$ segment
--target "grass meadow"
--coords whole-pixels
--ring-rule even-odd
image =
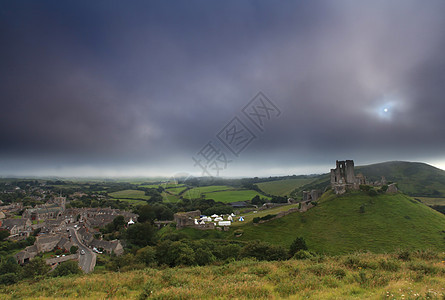
[[[124,272],[107,272],[101,271],[90,274],[44,279],[37,281],[26,281],[13,285],[0,287],[0,299],[52,299],[56,298],[73,299],[230,299],[442,299],[445,295],[445,257],[443,253],[424,251],[412,253],[408,257],[395,254],[354,253],[342,256],[319,256],[311,259],[270,262],[259,262],[252,260],[243,260],[220,265],[153,269],[149,268]]]
[[[266,182],[256,184],[262,191],[266,193],[271,195],[282,196],[289,196],[291,192],[297,188],[307,184],[315,180],[311,178],[297,178],[293,179],[288,179]]]
[[[150,198],[150,196],[146,196],[144,191],[136,190],[121,190],[123,191],[112,192],[114,193],[109,193],[109,197],[110,196],[114,198],[122,200],[123,199],[132,199],[149,200]]]

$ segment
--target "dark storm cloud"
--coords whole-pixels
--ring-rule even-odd
[[[265,132],[243,152],[226,175],[247,173],[247,168],[290,174],[300,166],[325,165],[336,159],[353,158],[359,163],[395,159],[443,158],[445,138],[441,132],[444,127],[444,81],[445,19],[443,2],[397,1],[307,1],[274,3],[263,1],[131,1],[82,1],[70,2],[52,1],[4,2],[0,6],[0,96],[2,108],[0,112],[0,167],[3,174],[25,172],[36,169],[66,175],[71,168],[85,167],[90,174],[119,174],[123,170],[143,173],[144,168],[160,172],[164,170],[193,171],[191,157],[229,121],[261,89],[284,111],[280,117],[269,122]]]

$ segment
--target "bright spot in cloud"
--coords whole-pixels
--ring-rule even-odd
[[[392,121],[396,112],[402,111],[404,106],[404,102],[398,95],[394,94],[385,94],[371,103],[366,110],[370,117],[379,119],[382,121]]]

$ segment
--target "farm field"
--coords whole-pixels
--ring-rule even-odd
[[[176,194],[171,194],[164,192],[161,193],[161,194],[163,198],[163,201],[166,202],[174,203],[179,201],[180,200],[178,195]]]
[[[228,186],[218,186],[214,185],[216,186],[209,186],[197,187],[190,190],[191,193],[200,195],[201,194],[212,192],[222,191],[229,190],[235,190],[235,188]]]
[[[297,178],[293,179],[287,179],[267,182],[257,183],[256,185],[264,192],[271,195],[282,196],[289,196],[291,192],[297,188],[307,184],[314,180],[313,178]]]
[[[179,194],[187,188],[186,186],[182,185],[181,186],[165,188],[165,190],[169,192],[169,193],[178,194]]]
[[[130,199],[149,200],[150,198],[150,196],[146,196],[144,191],[136,190],[122,190],[124,191],[119,191],[111,193],[109,193],[109,196],[114,198],[117,199]]]
[[[146,185],[140,185],[137,187],[142,188],[157,188],[161,185],[159,184],[148,184],[150,185],[144,184]]]
[[[227,191],[220,191],[204,193],[206,199],[212,199],[216,201],[217,202],[229,203],[241,201],[246,201],[250,200],[257,195],[258,195],[262,198],[270,199],[269,198],[269,197],[264,196],[257,192],[252,190],[231,190]]]

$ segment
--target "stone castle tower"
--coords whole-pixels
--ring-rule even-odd
[[[360,184],[363,184],[365,179],[361,179],[361,177],[356,177],[354,173],[354,161],[352,160],[340,161],[336,160],[336,169],[331,169],[331,178],[330,182],[332,187],[337,194],[342,194],[346,192],[346,189],[358,189]]]
[[[356,178],[354,174],[354,160],[338,161],[337,159],[336,164],[336,169],[331,169],[331,184],[354,184],[356,180]]]

